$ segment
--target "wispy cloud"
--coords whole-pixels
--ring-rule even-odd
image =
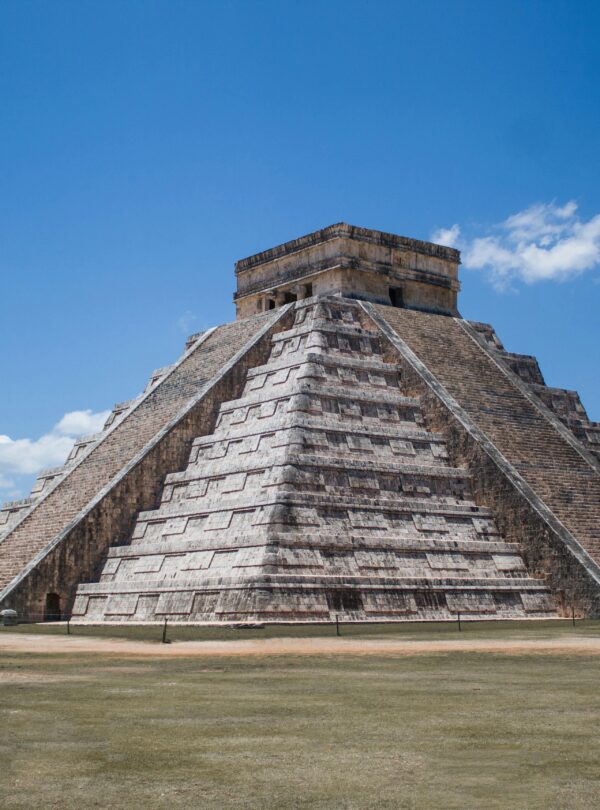
[[[0,501],[3,499],[15,499],[21,496],[21,491],[14,480],[0,474]]]
[[[66,413],[49,432],[36,439],[25,438],[21,439],[13,439],[7,435],[0,434],[0,494],[4,497],[17,497],[22,494],[20,476],[31,476],[43,468],[62,464],[72,448],[76,438],[82,435],[97,432],[102,429],[110,411],[94,412],[90,409]]]
[[[570,201],[560,207],[555,202],[539,203],[512,215],[502,222],[487,229],[483,234],[464,233],[458,223],[447,229],[439,229],[432,234],[431,240],[461,249],[463,263],[466,268],[488,271],[495,286],[501,289],[509,287],[513,281],[518,280],[530,284],[546,280],[564,281],[594,268],[600,264],[600,214],[586,221],[579,218],[577,202]]]
[[[189,310],[185,312],[178,318],[177,323],[178,328],[183,334],[187,336],[194,331],[194,326],[197,321],[197,316],[191,311]]]

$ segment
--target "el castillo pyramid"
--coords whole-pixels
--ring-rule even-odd
[[[0,512],[0,604],[24,615],[66,616],[85,622],[234,622],[359,620],[368,621],[473,618],[535,618],[600,614],[600,423],[590,422],[576,392],[547,387],[534,357],[506,352],[491,326],[462,319],[457,308],[459,253],[455,249],[340,223],[237,262],[236,321],[191,337],[177,363],[154,372],[143,395],[115,407],[102,433],[79,440],[63,468],[42,471],[29,499],[6,504]]]

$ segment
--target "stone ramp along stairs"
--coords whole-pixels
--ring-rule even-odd
[[[192,439],[212,429],[219,401],[237,395],[245,378],[246,363],[255,364],[266,358],[270,343],[267,336],[287,317],[289,307],[234,322],[192,337],[182,358],[173,366],[154,373],[144,394],[133,401],[116,406],[103,433],[78,441],[64,468],[43,472],[30,499],[0,511],[0,604],[17,608],[21,614],[42,615],[48,593],[61,600],[61,610],[68,610],[78,582],[93,580],[111,542],[127,542],[139,510],[156,506],[166,473],[184,467]]]
[[[470,466],[475,475],[478,496],[492,505],[506,539],[521,538],[529,569],[545,577],[565,611],[574,605],[581,614],[597,615],[600,578],[600,466],[597,450],[597,423],[590,423],[575,393],[545,388],[535,359],[503,352],[499,341],[490,342],[491,329],[456,318],[442,318],[424,313],[362,304],[400,354],[416,389],[434,408],[436,425],[444,430],[456,461]],[[576,418],[568,411],[575,403]]]
[[[455,619],[458,614],[478,618],[555,617],[556,601],[543,576],[528,573],[520,538],[509,541],[500,532],[492,511],[474,498],[474,475],[465,465],[452,465],[444,433],[429,430],[422,400],[408,391],[403,376],[412,370],[384,331],[380,314],[348,299],[311,298],[297,303],[268,335],[269,348],[252,363],[238,363],[243,379],[235,396],[222,396],[212,429],[193,439],[186,464],[176,465],[165,478],[160,503],[139,513],[129,537],[115,537],[95,582],[80,583],[72,612],[81,621],[141,622],[170,620],[186,622],[330,621],[338,614],[349,620],[392,620]],[[454,324],[453,318],[435,316],[437,320]]]

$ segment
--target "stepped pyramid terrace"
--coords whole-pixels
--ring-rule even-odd
[[[116,405],[102,432],[78,441],[63,468],[42,471],[28,499],[6,504],[0,512],[0,605],[28,615],[67,616],[82,622],[209,622],[356,621],[550,618],[564,615],[597,616],[600,612],[600,424],[590,421],[576,392],[547,387],[535,357],[507,352],[491,325],[463,320],[458,307],[460,254],[455,249],[340,223],[237,262],[236,321],[190,337],[183,354],[172,366],[154,371],[142,396]]]

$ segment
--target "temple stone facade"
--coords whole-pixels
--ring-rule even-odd
[[[0,514],[0,605],[51,618],[68,613],[81,622],[239,622],[356,620],[371,621],[478,618],[552,618],[574,610],[581,616],[600,613],[600,425],[590,421],[576,393],[546,387],[535,358],[507,353],[490,325],[463,321],[456,310],[458,251],[347,225],[337,225],[238,262],[237,321],[190,339],[181,360],[152,374],[143,396],[116,406],[102,433],[78,442],[64,468],[42,472],[28,500],[6,505]]]
[[[340,223],[236,262],[237,291],[234,297],[238,318],[245,317],[295,301],[315,296],[332,295],[444,314],[457,314],[458,270],[460,255],[457,250],[417,240]]]

